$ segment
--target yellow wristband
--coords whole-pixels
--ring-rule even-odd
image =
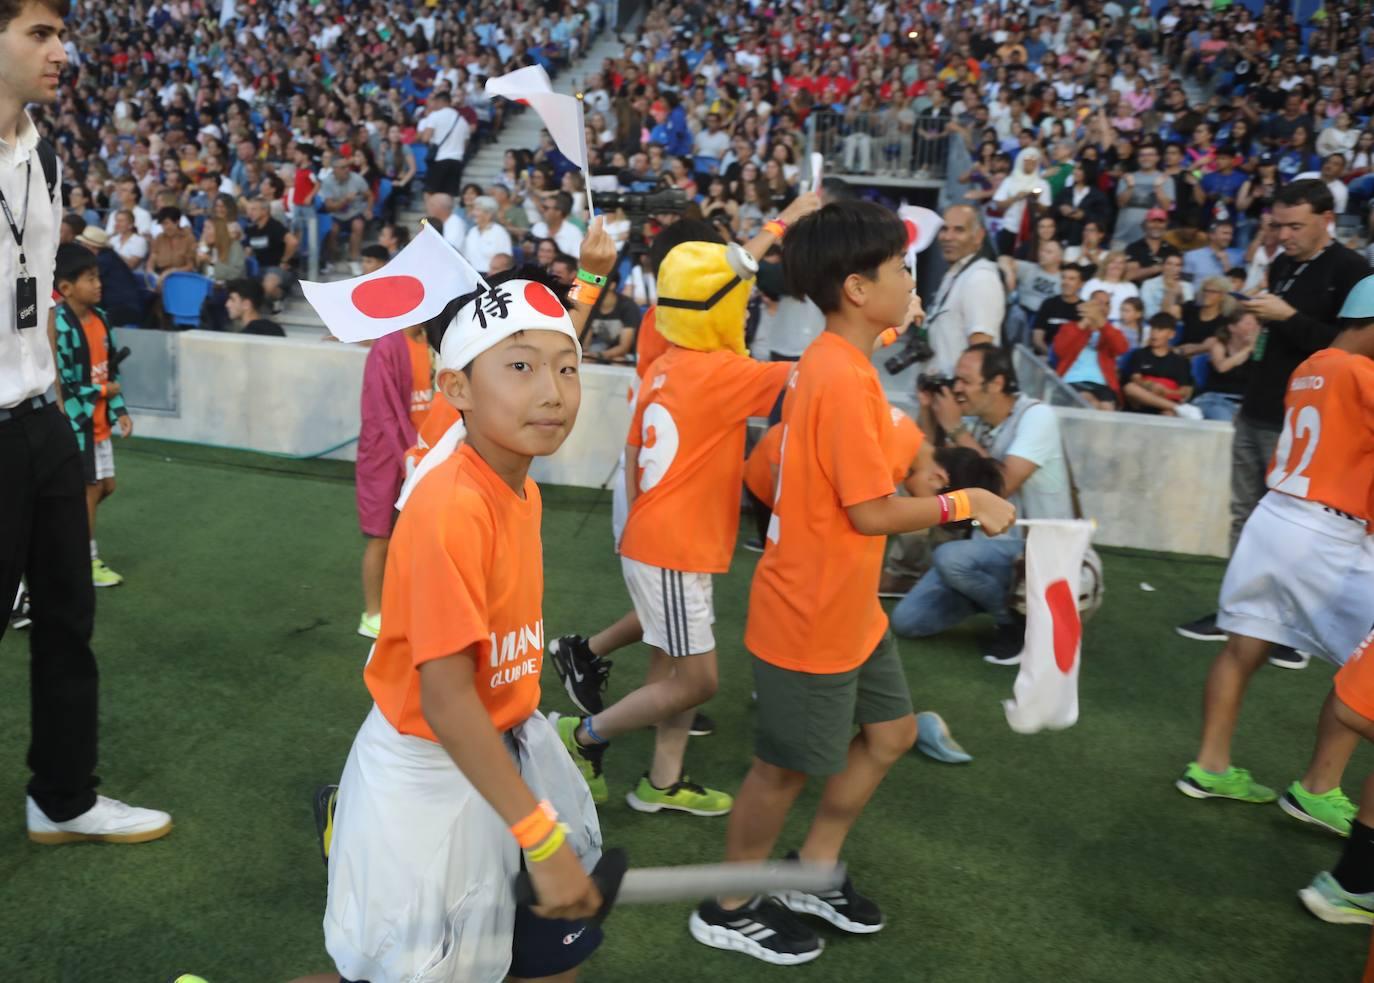
[[[526,858],[529,862],[536,863],[545,861],[552,857],[566,842],[567,826],[561,823],[556,825],[553,831],[543,842],[532,848],[525,851]]]

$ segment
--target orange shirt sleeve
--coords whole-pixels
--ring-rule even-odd
[[[721,358],[712,375],[711,384],[717,395],[713,397],[718,406],[736,408],[740,419],[768,416],[795,366],[793,362],[759,362],[749,357],[727,353],[728,357]]]
[[[446,507],[436,515],[432,532],[417,530],[411,544],[407,624],[413,665],[417,668],[427,661],[451,656],[477,645],[477,660],[488,658],[490,647],[490,622],[484,561],[492,549],[494,533],[486,507],[477,492],[459,488]]]
[[[895,489],[885,444],[885,429],[891,426],[888,407],[880,395],[871,392],[862,380],[856,378],[853,385],[828,386],[815,415],[818,463],[826,479],[834,488],[842,508],[891,495]]]

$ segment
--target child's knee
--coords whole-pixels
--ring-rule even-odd
[[[683,703],[680,709],[684,710],[702,705],[715,696],[718,690],[718,670],[713,652],[684,658],[677,674],[679,690]]]
[[[116,482],[113,477],[102,479],[101,488],[101,498],[107,498],[114,494],[116,489]]]
[[[756,758],[752,768],[752,773],[759,781],[775,790],[795,790],[805,786],[808,780],[806,773],[780,767]]]
[[[918,727],[914,715],[909,714],[898,719],[864,727],[864,738],[872,755],[885,763],[890,764],[900,759],[908,753],[916,743]]]

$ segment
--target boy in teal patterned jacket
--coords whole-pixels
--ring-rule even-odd
[[[95,536],[96,506],[116,490],[112,443],[112,422],[126,438],[134,429],[124,403],[116,373],[111,332],[96,304],[101,300],[101,284],[96,256],[78,244],[60,246],[57,256],[55,282],[63,301],[55,308],[57,361],[64,409],[73,428],[82,457],[86,480],[93,582],[97,588],[120,585],[123,579],[99,558]]]

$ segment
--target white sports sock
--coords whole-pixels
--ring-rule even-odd
[[[97,540],[91,538],[90,543],[90,554],[92,561],[98,558]]]

